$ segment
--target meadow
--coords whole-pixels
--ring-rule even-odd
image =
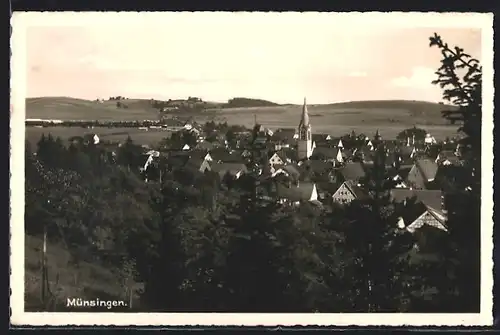
[[[415,126],[423,128],[430,132],[437,140],[455,136],[459,125],[451,125],[441,116],[441,111],[452,107],[431,102],[387,100],[389,101],[361,101],[320,105],[308,105],[309,114],[314,133],[326,133],[337,137],[353,130],[358,133],[372,134],[378,129],[385,138],[393,138],[404,129]],[[152,108],[149,100],[133,99],[123,100],[130,107],[126,109],[116,108],[116,101],[99,102],[69,98],[29,98],[26,102],[26,118],[34,118],[68,120],[157,120],[159,116],[158,111]],[[260,124],[271,129],[282,128],[296,128],[300,119],[302,105],[281,105],[266,107],[248,107],[208,109],[202,112],[191,113],[179,112],[171,115],[180,115],[192,117],[195,121],[203,123],[208,121],[225,122],[231,124],[252,127],[256,120]],[[163,137],[163,133],[128,129],[129,134],[140,143],[149,143]],[[56,134],[70,132],[72,136],[76,135],[77,130],[50,129]],[[26,129],[28,137],[41,132],[30,128]],[[100,134],[96,129],[92,131]]]
[[[121,296],[123,292],[116,286],[117,279],[117,275],[104,265],[88,261],[82,261],[77,264],[65,245],[48,241],[47,250],[47,259],[49,288],[56,300],[59,308],[64,305],[66,298],[71,297],[108,297],[116,299]],[[40,300],[41,286],[41,258],[43,242],[40,237],[25,235],[25,311],[32,312],[43,310]]]
[[[66,140],[74,136],[83,136],[89,134],[97,134],[102,140],[122,142],[129,136],[133,139],[135,143],[142,145],[154,145],[164,138],[170,136],[170,132],[162,129],[154,129],[144,130],[137,128],[118,128],[96,127],[92,129],[77,127],[66,127],[57,126],[53,127],[46,127],[42,128],[34,127],[26,127],[26,138],[31,144],[36,144],[43,134],[48,135],[49,133],[56,137]]]

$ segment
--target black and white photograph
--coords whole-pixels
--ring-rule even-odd
[[[124,13],[18,12],[12,17],[11,62],[11,302],[13,323],[49,325],[491,325],[493,321],[493,15],[468,13],[319,13],[200,12]]]

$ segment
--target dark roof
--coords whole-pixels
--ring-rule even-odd
[[[233,163],[242,163],[242,159],[241,155],[237,152],[233,152],[233,153],[229,152],[227,149],[223,148],[215,148],[209,151],[209,152],[214,161],[228,162]]]
[[[334,148],[322,146],[317,146],[313,151],[312,155],[320,154],[320,155],[324,156],[328,159],[332,159],[336,158],[338,150],[337,148]]]
[[[434,179],[436,175],[438,168],[438,166],[436,162],[430,159],[418,159],[415,164],[419,170],[426,181],[430,181]]]
[[[303,164],[309,166],[313,173],[327,173],[328,171],[333,169],[333,167],[332,163],[327,162],[319,160],[310,160]]]
[[[299,178],[301,174],[300,172],[300,168],[294,164],[288,164],[283,167],[282,168],[282,169],[295,178]]]
[[[248,172],[248,170],[245,164],[239,163],[212,163],[211,166],[211,170],[218,173],[220,177],[222,177],[227,173],[232,174],[230,175],[235,175],[239,172],[243,172],[244,173]]]
[[[204,150],[197,149],[189,151],[189,156],[193,158],[204,159],[207,154],[209,153],[208,150]]]
[[[280,141],[293,140],[293,138],[296,132],[295,129],[289,128],[291,129],[280,128],[275,131],[272,136],[271,139],[275,141]]]
[[[401,203],[407,200],[411,199],[415,197],[417,202],[419,202],[436,210],[442,210],[442,199],[443,193],[439,190],[421,190],[399,189],[392,189],[390,193],[391,193],[391,199],[397,203]]]
[[[350,180],[344,182],[345,185],[357,199],[364,199],[368,197],[368,193],[366,192],[359,186],[354,182]]]
[[[399,152],[401,155],[406,157],[410,156],[410,155],[414,149],[417,150],[412,146],[402,146],[404,147],[400,147]]]
[[[290,187],[281,184],[277,184],[277,191],[278,197],[287,199],[293,201],[305,201],[309,200],[314,188],[314,184],[307,182],[300,182],[299,186],[291,185]]]
[[[319,142],[325,142],[326,140],[326,136],[327,138],[328,134],[312,134],[312,141],[314,141],[318,143]]]
[[[192,169],[199,170],[204,161],[205,160],[198,158],[194,157],[190,157],[185,163],[185,167],[188,168]]]
[[[344,165],[340,170],[340,172],[344,180],[358,180],[366,176],[365,170],[363,166],[360,162],[349,162]]]

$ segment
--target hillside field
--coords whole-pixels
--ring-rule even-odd
[[[48,135],[49,133],[56,137],[61,137],[61,139],[66,140],[74,136],[82,136],[88,134],[97,134],[102,140],[124,142],[129,135],[137,144],[144,145],[142,144],[152,145],[156,144],[164,138],[170,136],[170,132],[165,130],[155,129],[144,130],[136,128],[118,128],[96,127],[92,129],[77,127],[53,127],[39,128],[29,126],[31,127],[26,127],[26,138],[33,146],[37,143],[43,134]]]
[[[126,109],[116,107],[117,101],[112,100],[100,102],[66,97],[43,97],[39,98],[26,98],[26,118],[39,119],[78,120],[100,120],[104,121],[121,120],[125,121],[142,120],[158,120],[158,111],[152,107],[149,100],[141,99],[130,99],[120,101],[130,107]]]
[[[77,297],[91,299],[108,297],[112,299],[120,299],[123,293],[119,288],[117,276],[109,267],[96,262],[82,261],[75,263],[73,257],[64,246],[59,243],[49,242],[47,246],[47,253],[48,279],[51,293],[54,295],[57,302],[57,311],[65,310],[65,305],[67,297]],[[30,312],[39,311],[43,309],[40,298],[41,286],[41,254],[43,242],[41,238],[36,236],[25,235],[25,311]]]
[[[353,130],[359,133],[371,134],[378,128],[385,138],[394,138],[400,131],[413,126],[422,127],[439,139],[456,135],[457,125],[451,125],[441,116],[441,111],[452,107],[429,102],[388,100],[389,101],[360,101],[321,105],[308,105],[309,112],[314,133],[327,133],[337,137]],[[78,99],[66,98],[29,98],[26,102],[26,118],[36,118],[70,120],[158,120],[158,112],[150,106],[150,100],[130,99],[124,101],[129,105],[129,109],[120,109],[116,107],[116,101],[106,101],[102,103]],[[248,107],[213,109],[189,115],[199,122],[204,122],[212,120],[251,127],[255,121],[271,129],[283,127],[296,128],[300,119],[302,105],[280,105],[268,107]],[[149,139],[155,136],[142,134],[137,136]]]

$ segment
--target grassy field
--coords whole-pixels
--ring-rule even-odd
[[[152,145],[157,143],[164,138],[170,136],[170,132],[165,130],[155,129],[144,130],[136,128],[118,128],[96,127],[92,129],[77,127],[61,127],[48,127],[44,128],[32,127],[26,127],[26,139],[34,145],[37,143],[43,134],[48,135],[49,133],[56,137],[61,137],[64,141],[73,136],[82,136],[86,134],[97,134],[102,140],[111,141],[118,141],[122,142],[129,136],[138,144],[143,144]]]
[[[372,134],[379,128],[384,138],[394,138],[400,131],[413,126],[421,127],[427,130],[438,139],[456,135],[457,125],[451,126],[441,115],[441,111],[451,107],[429,102],[388,100],[390,101],[360,101],[322,105],[309,105],[308,108],[314,133],[327,133],[337,137],[353,130],[358,133]],[[125,103],[129,105],[129,109],[117,109],[115,101],[107,101],[102,103],[69,98],[51,98],[47,97],[27,99],[26,108],[26,118],[39,118],[69,120],[73,119],[102,120],[133,120],[158,119],[158,114],[150,105],[148,100],[129,99]],[[189,115],[199,122],[204,122],[212,120],[251,127],[257,117],[257,122],[268,128],[274,129],[282,127],[295,128],[299,123],[302,107],[298,105],[283,105],[268,107],[250,107],[215,109]],[[141,139],[137,141],[149,141],[154,135],[138,133],[130,135]]]
[[[97,298],[102,299],[119,299],[123,292],[119,288],[117,276],[107,267],[102,266],[93,262],[91,263],[83,261],[77,265],[72,261],[72,257],[68,251],[61,245],[53,243],[48,243],[47,250],[48,271],[49,283],[51,292],[55,297],[58,306],[58,310],[63,310],[68,297],[93,299]],[[41,285],[41,261],[42,239],[34,236],[25,235],[25,310],[29,312],[37,311],[41,310],[42,306],[40,297]]]
[[[41,119],[74,120],[114,120],[118,121],[149,120],[158,120],[158,111],[152,107],[149,100],[139,99],[132,99],[122,100],[129,108],[125,109],[116,107],[116,101],[107,101],[101,102],[65,97],[43,97],[39,98],[30,98],[26,99],[26,118]]]

